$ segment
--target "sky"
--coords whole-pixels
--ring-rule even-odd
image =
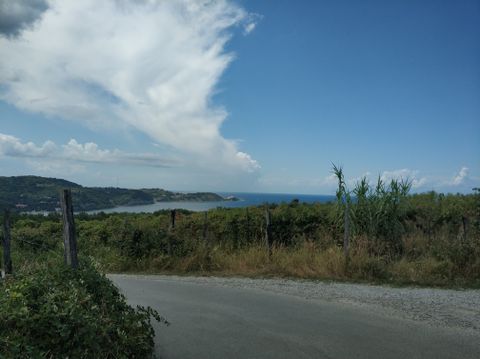
[[[209,1],[187,0],[83,0],[0,0],[0,175],[9,176],[30,174],[67,179],[86,186],[155,187],[187,191],[251,192],[333,194],[337,185],[331,172],[332,162],[343,167],[350,188],[364,175],[373,183],[379,177],[386,181],[403,178],[411,180],[413,192],[431,191],[470,193],[473,187],[480,187],[480,0],[366,0],[307,0],[297,1],[237,0]]]

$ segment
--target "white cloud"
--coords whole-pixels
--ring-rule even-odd
[[[460,169],[459,173],[455,175],[453,179],[451,180],[450,184],[454,186],[458,186],[463,184],[468,177],[469,169],[469,168],[464,166]]]
[[[371,172],[368,171],[366,172],[360,176],[352,178],[346,180],[347,185],[352,188],[364,178],[365,178],[368,180],[370,180]]]
[[[252,31],[258,19],[234,3],[226,0],[200,2],[195,0],[161,1],[107,0],[49,0],[48,7],[33,27],[24,29],[17,37],[0,38],[0,98],[24,110],[79,122],[93,128],[108,129],[114,127],[134,128],[150,136],[153,141],[174,149],[188,161],[208,167],[217,167],[241,171],[254,171],[259,167],[257,162],[237,148],[237,143],[221,136],[220,128],[227,115],[226,109],[213,106],[211,100],[220,77],[234,57],[224,50],[235,26],[243,26],[246,32]],[[83,151],[96,151],[88,146]]]
[[[262,15],[255,13],[249,13],[244,21],[243,28],[244,28],[244,32],[243,32],[245,36],[249,35],[256,27],[259,22],[263,19],[263,15]]]
[[[441,192],[459,192],[470,193],[472,187],[479,187],[480,177],[476,176],[470,172],[470,169],[464,166],[453,177],[446,174],[425,173],[424,171],[414,170],[407,168],[391,170],[380,172],[380,179],[388,186],[392,179],[401,180],[401,179],[411,181],[412,187],[412,192],[421,192],[433,190]],[[287,172],[279,171],[275,173],[264,173],[258,179],[259,188],[264,191],[271,192],[308,193],[312,193],[333,194],[337,188],[338,182],[336,177],[332,172],[325,176],[318,175],[304,176],[295,176],[295,171]],[[349,189],[353,190],[358,182],[365,176],[371,186],[375,187],[378,176],[374,175],[375,171],[367,171],[361,175],[349,176],[346,174],[345,180]]]
[[[321,180],[320,181],[318,184],[320,185],[329,186],[337,186],[338,184],[338,180],[337,176],[333,173],[330,174]]]
[[[248,172],[252,172],[256,170],[261,168],[260,164],[255,160],[248,154],[243,152],[237,152],[237,157],[240,161],[245,167],[244,169]]]
[[[427,178],[426,177],[422,177],[418,179],[417,178],[413,178],[412,181],[412,188],[416,189],[421,187],[427,184],[428,182]]]
[[[54,152],[56,147],[54,143],[50,141],[45,142],[42,146],[38,146],[31,142],[22,143],[19,139],[13,136],[2,134],[0,132],[0,155],[10,156],[15,157],[45,157]]]
[[[23,142],[16,137],[0,133],[0,156],[45,159],[57,161],[55,165],[59,166],[58,161],[71,163],[73,162],[116,164],[125,164],[141,166],[158,167],[167,167],[179,165],[176,161],[163,158],[157,154],[147,153],[130,153],[121,151],[117,149],[112,150],[102,149],[96,144],[91,142],[83,144],[79,143],[73,138],[66,145],[58,146],[50,140],[41,145],[37,145],[31,142]],[[43,169],[47,168],[45,164],[38,164]]]
[[[421,171],[404,168],[405,169],[400,169],[389,171],[385,171],[381,174],[380,178],[387,184],[393,180],[410,180],[412,183],[412,188],[417,189],[423,186],[428,183],[427,178],[419,176],[420,172]]]
[[[249,23],[245,26],[244,31],[244,33],[247,35],[251,33],[255,28],[256,27],[256,23],[252,22],[253,23]]]

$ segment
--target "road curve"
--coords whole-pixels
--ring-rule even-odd
[[[163,359],[218,359],[240,359],[353,358],[436,358],[480,358],[480,334],[462,328],[434,327],[421,322],[386,315],[381,311],[372,311],[352,304],[300,298],[290,295],[265,291],[257,288],[236,288],[204,281],[184,280],[178,277],[151,276],[108,275],[126,296],[130,304],[148,305],[156,309],[172,323],[169,327],[156,323],[156,354]]]

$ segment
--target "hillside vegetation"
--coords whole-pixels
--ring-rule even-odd
[[[256,207],[208,210],[206,222],[204,213],[177,210],[175,229],[170,228],[171,211],[161,211],[150,214],[104,214],[76,216],[79,252],[93,257],[109,272],[185,273],[258,276],[282,276],[304,278],[367,281],[406,284],[471,287],[480,285],[480,196],[478,192],[467,195],[446,195],[433,192],[410,195],[408,183],[393,182],[387,185],[380,181],[374,188],[362,181],[351,193],[340,187],[338,202],[307,204],[296,201],[277,205],[271,204]],[[51,252],[62,253],[61,219],[56,213],[48,216],[19,215],[14,219],[12,247],[14,263],[41,256],[49,257]],[[350,221],[350,239],[348,257],[344,252],[345,211],[347,204]],[[271,251],[265,243],[265,211],[268,207],[271,213]],[[74,204],[79,201],[74,193]]]
[[[127,206],[151,204],[157,201],[224,201],[223,197],[214,193],[180,193],[159,189],[142,189],[138,190],[108,187],[84,187],[75,183],[60,179],[31,176],[19,176],[15,177],[0,177],[0,208],[11,207],[16,208],[21,211],[55,211],[59,206],[59,190],[70,187],[75,198],[75,211],[85,211],[112,208],[118,206]]]

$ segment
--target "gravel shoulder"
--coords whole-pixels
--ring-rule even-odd
[[[284,279],[256,279],[232,277],[191,277],[163,275],[114,275],[118,277],[127,277],[146,278],[153,280],[191,283],[199,285],[238,288],[249,290],[257,290],[302,298],[311,301],[331,302],[352,307],[360,307],[364,311],[370,311],[390,317],[417,321],[432,327],[458,329],[465,334],[471,334],[476,336],[480,334],[480,290],[458,290],[427,288],[415,288],[405,287],[399,288],[375,285]]]

